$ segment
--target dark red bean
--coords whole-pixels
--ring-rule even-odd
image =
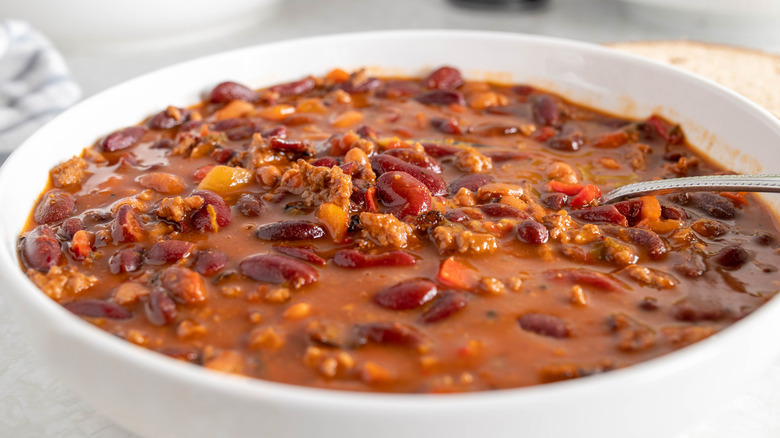
[[[423,85],[428,88],[435,89],[455,89],[463,84],[463,79],[459,70],[455,68],[447,66],[443,66],[430,73],[423,81]]]
[[[311,263],[322,266],[326,265],[326,260],[315,253],[314,250],[308,247],[294,247],[278,246],[274,245],[273,249],[283,254]]]
[[[238,152],[234,150],[229,148],[223,148],[219,147],[212,151],[211,156],[216,162],[220,164],[224,164],[230,161]]]
[[[520,240],[527,243],[536,244],[542,244],[547,242],[549,238],[549,232],[542,224],[533,220],[525,220],[519,224],[517,228],[517,235]]]
[[[723,318],[726,314],[726,310],[723,305],[718,299],[708,295],[698,294],[686,296],[673,304],[672,311],[672,315],[676,320],[687,322],[710,321],[717,321]]]
[[[62,222],[59,234],[66,238],[68,240],[72,239],[76,232],[80,231],[84,229],[84,225],[80,218],[69,218]]]
[[[350,94],[355,94],[366,93],[375,89],[381,86],[382,82],[379,78],[371,77],[366,77],[359,81],[355,81],[355,75],[348,81],[340,85],[340,88]]]
[[[317,82],[311,77],[307,77],[300,80],[271,87],[269,90],[276,93],[281,97],[298,95],[303,94],[315,88]]]
[[[764,231],[760,231],[754,235],[754,239],[756,243],[762,246],[767,246],[771,245],[776,242],[776,238],[770,233]]]
[[[661,216],[663,219],[680,220],[684,220],[688,219],[688,215],[683,209],[679,207],[666,204],[661,204]]]
[[[490,124],[488,125],[484,125],[478,126],[473,128],[473,134],[484,137],[492,137],[512,135],[518,134],[520,132],[518,127],[513,125],[495,124]]]
[[[71,194],[65,191],[57,189],[53,189],[45,193],[38,204],[34,213],[34,220],[40,224],[50,224],[64,219],[70,216],[75,211],[75,199]]]
[[[534,88],[530,86],[526,85],[517,85],[512,88],[512,92],[520,96],[527,96],[533,92]]]
[[[550,95],[540,95],[533,100],[532,107],[532,113],[535,121],[540,124],[546,126],[557,126],[560,122],[560,110],[556,101]]]
[[[205,250],[197,251],[195,262],[193,265],[193,269],[200,274],[206,276],[211,276],[215,275],[224,269],[228,261],[228,258],[225,253],[215,249],[209,249]]]
[[[382,201],[396,217],[403,218],[407,216],[416,216],[431,209],[431,195],[427,187],[421,182],[406,172],[393,171],[382,174],[377,180],[377,193]]]
[[[282,241],[305,240],[322,238],[326,235],[325,230],[319,225],[313,222],[302,220],[292,220],[290,221],[278,222],[261,225],[257,230],[257,237],[263,240],[276,241]]]
[[[63,305],[66,309],[75,314],[80,316],[87,317],[115,319],[127,319],[132,317],[133,313],[115,303],[107,301],[95,299],[82,299],[84,300],[73,301]]]
[[[407,81],[399,80],[385,80],[383,87],[377,91],[377,96],[383,98],[387,98],[391,99],[401,97],[413,96],[419,94],[422,89],[419,84]]]
[[[717,220],[706,218],[700,218],[691,224],[691,228],[703,237],[710,238],[716,237],[727,234],[730,230],[729,226]]]
[[[377,138],[378,134],[376,130],[370,126],[366,125],[362,125],[362,126],[358,128],[355,132],[361,137],[365,139],[373,140]]]
[[[247,120],[243,118],[229,118],[218,121],[211,126],[210,130],[213,131],[222,132],[227,131],[234,128],[242,126],[247,124]]]
[[[602,205],[600,206],[590,207],[570,212],[570,215],[574,218],[589,222],[605,222],[627,227],[629,224],[625,216],[613,205]]]
[[[409,148],[395,148],[387,151],[383,154],[395,157],[421,168],[429,170],[440,174],[442,171],[441,165],[433,158],[427,155],[426,153]]]
[[[149,129],[166,130],[177,126],[188,120],[190,112],[189,110],[182,108],[177,108],[181,116],[178,119],[170,115],[167,109],[162,111],[151,118],[148,123]]]
[[[627,220],[629,226],[633,226],[640,221],[640,215],[642,204],[641,200],[635,199],[631,200],[623,201],[613,204],[620,214],[622,214]]]
[[[52,267],[58,265],[62,256],[60,243],[56,238],[51,228],[46,225],[39,225],[27,234],[22,243],[22,255],[26,265],[39,271],[46,272]]]
[[[210,206],[214,209],[215,221],[218,227],[225,227],[230,223],[232,216],[230,208],[222,197],[216,193],[208,190],[196,190],[190,196],[201,196],[204,200],[204,206],[192,216],[192,224],[199,232],[206,232],[217,231],[214,227],[212,221],[212,217],[208,207]]]
[[[145,231],[138,217],[136,210],[128,204],[124,204],[117,210],[116,215],[111,225],[111,232],[114,243],[135,242],[143,240],[145,236]]]
[[[452,222],[459,223],[472,220],[481,220],[485,218],[484,214],[479,210],[475,208],[458,208],[452,209],[444,213],[444,218]]]
[[[288,138],[288,132],[287,128],[283,125],[279,125],[271,129],[262,132],[262,136],[265,138],[277,137],[282,138]]]
[[[544,336],[556,338],[564,338],[569,336],[569,330],[565,322],[560,318],[550,315],[538,313],[528,313],[518,318],[518,323],[523,330],[532,332]]]
[[[332,259],[335,265],[346,268],[361,268],[387,266],[409,266],[416,264],[416,259],[410,254],[404,251],[398,250],[375,254],[366,254],[356,250],[350,249],[345,249],[335,253]]]
[[[309,145],[305,141],[299,140],[293,140],[287,139],[280,137],[270,137],[269,143],[272,149],[280,151],[287,152],[303,153],[309,151]]]
[[[168,138],[164,138],[159,140],[158,140],[150,147],[153,149],[171,149],[176,146],[176,142],[173,140]]]
[[[452,135],[462,135],[463,131],[459,125],[459,123],[456,119],[452,118],[432,118],[430,121],[430,125],[434,128],[441,132],[445,134]]]
[[[423,334],[413,327],[406,324],[395,322],[374,322],[355,325],[355,334],[357,345],[363,345],[370,342],[373,343],[395,345],[407,347],[417,347],[423,343],[425,339]]]
[[[163,240],[153,244],[147,255],[147,262],[154,264],[174,263],[190,255],[190,253],[194,246],[194,243],[180,240]]]
[[[639,306],[642,310],[649,311],[654,311],[658,310],[660,306],[656,297],[645,297],[640,301]]]
[[[665,255],[668,251],[668,247],[665,241],[653,231],[639,228],[623,228],[618,231],[618,236],[621,240],[641,246],[647,249],[650,258],[655,259],[659,259]]]
[[[286,256],[274,254],[258,254],[248,257],[241,261],[239,266],[241,273],[257,281],[263,281],[280,284],[286,283],[295,288],[297,288],[317,281],[319,272],[302,262]]]
[[[507,217],[523,219],[527,219],[529,215],[523,211],[509,205],[497,203],[480,204],[478,207],[485,215],[491,218],[505,218]]]
[[[437,296],[438,290],[436,284],[429,280],[420,278],[416,278],[403,281],[380,291],[373,298],[374,302],[382,307],[393,310],[406,310],[419,307],[431,301]]]
[[[435,143],[422,143],[423,148],[428,155],[434,158],[438,158],[447,156],[451,156],[462,150],[457,147]]]
[[[131,126],[115,132],[105,137],[101,143],[102,149],[107,152],[112,152],[128,148],[134,145],[142,138],[146,131],[145,128],[138,126]]]
[[[456,91],[450,90],[430,90],[432,91],[424,92],[414,99],[423,104],[432,105],[450,105],[452,104],[465,105],[465,100],[462,94]]]
[[[228,81],[219,84],[211,91],[209,99],[212,103],[224,103],[235,100],[241,100],[249,102],[253,102],[257,101],[259,97],[258,93],[243,85],[235,82]]]
[[[238,200],[236,204],[242,214],[247,217],[258,217],[263,213],[264,207],[262,200],[259,196],[249,193],[244,193]]]
[[[671,201],[683,206],[690,205],[717,219],[733,219],[737,216],[738,210],[730,200],[712,193],[681,193],[676,195],[670,196]]]
[[[339,164],[338,160],[334,157],[326,156],[327,157],[322,157],[318,159],[311,162],[312,167],[313,166],[317,166],[328,167],[330,168],[334,166],[338,166]]]
[[[463,293],[451,291],[445,291],[439,295],[439,298],[430,305],[421,316],[422,321],[426,323],[434,323],[448,318],[463,309],[467,305],[468,301]]]
[[[568,198],[565,194],[559,193],[544,193],[540,199],[541,203],[550,208],[555,210],[559,210],[563,208],[566,204]],[[583,211],[582,209],[577,211]]]
[[[121,249],[112,255],[109,259],[109,268],[112,274],[116,274],[133,272],[139,270],[143,263],[143,257],[142,248],[135,246]]]
[[[555,280],[564,280],[569,282],[593,287],[608,292],[621,292],[627,289],[625,285],[608,274],[598,272],[583,268],[567,268],[563,269],[556,269],[548,270],[544,272],[545,277]]]
[[[465,188],[473,192],[477,192],[479,188],[496,180],[494,176],[485,174],[468,174],[459,177],[452,181],[449,186],[449,193],[455,195],[461,188]]]
[[[191,304],[195,304],[203,302],[207,299],[207,294],[202,277],[199,274],[188,268],[179,266],[172,266],[165,269],[162,273],[160,280],[161,286],[169,292],[172,298],[179,302]]]
[[[743,248],[738,244],[734,244],[721,248],[713,257],[716,263],[728,268],[735,268],[739,267],[745,263],[750,259],[750,255],[748,251]]]
[[[528,154],[517,151],[509,150],[503,150],[499,151],[495,151],[485,152],[484,155],[490,158],[495,163],[529,158]]]
[[[434,172],[406,162],[398,158],[384,154],[371,156],[371,162],[372,168],[378,175],[382,175],[383,173],[396,171],[400,172],[404,172],[410,175],[415,179],[425,185],[433,196],[442,196],[447,194],[447,185],[443,178],[438,174]]]
[[[574,132],[569,134],[557,136],[550,139],[546,142],[547,146],[557,150],[572,152],[580,149],[584,144],[585,139],[582,133],[578,132]]]
[[[151,324],[158,326],[164,326],[170,324],[175,320],[178,313],[177,305],[171,297],[165,292],[161,290],[153,290],[150,294],[144,308],[147,319]]]

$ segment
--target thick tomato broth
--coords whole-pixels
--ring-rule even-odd
[[[756,198],[736,193],[649,196],[608,207],[599,205],[599,193],[632,181],[725,172],[686,144],[681,128],[656,116],[638,122],[600,113],[530,86],[464,81],[456,69],[444,66],[423,79],[377,78],[335,70],[324,76],[254,91],[233,82],[217,86],[206,101],[188,109],[169,107],[136,127],[120,129],[51,171],[51,181],[20,240],[21,258],[29,277],[48,295],[93,324],[121,338],[172,357],[217,370],[285,383],[345,390],[400,392],[457,392],[519,387],[601,373],[656,357],[712,335],[750,313],[777,292],[777,221]]]

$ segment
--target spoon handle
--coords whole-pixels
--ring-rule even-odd
[[[609,192],[602,197],[602,203],[607,204],[634,197],[653,194],[661,194],[677,192],[714,191],[749,192],[769,192],[780,193],[780,175],[770,174],[762,175],[722,175],[687,177],[648,181],[624,185]]]

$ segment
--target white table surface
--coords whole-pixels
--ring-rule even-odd
[[[63,47],[65,58],[86,97],[131,78],[172,64],[217,52],[272,41],[332,33],[386,29],[474,29],[519,32],[560,37],[599,43],[619,41],[688,38],[743,45],[780,54],[780,38],[768,39],[749,34],[719,34],[710,29],[694,27],[679,29],[648,24],[628,18],[622,5],[612,0],[551,0],[546,9],[534,11],[504,11],[460,9],[443,0],[282,0],[271,18],[252,28],[232,35],[188,45],[126,49],[96,54]],[[14,315],[0,289],[0,437],[131,437],[135,436],[97,412],[52,376],[29,346],[16,324]],[[744,389],[744,393],[725,404],[706,421],[681,434],[679,438],[780,437],[780,360],[775,366]]]

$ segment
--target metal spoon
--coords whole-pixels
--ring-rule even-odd
[[[677,192],[715,191],[746,192],[767,192],[780,193],[780,175],[774,174],[763,174],[759,175],[720,175],[687,177],[647,181],[629,184],[614,189],[602,196],[601,200],[603,204],[607,204],[635,197],[652,194],[663,194]]]

